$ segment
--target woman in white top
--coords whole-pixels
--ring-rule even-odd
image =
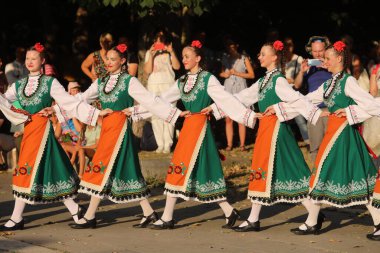
[[[164,31],[161,31],[157,33],[153,44],[147,52],[145,57],[144,72],[149,75],[147,89],[154,94],[159,95],[166,91],[172,86],[175,80],[175,74],[173,70],[179,70],[180,66],[180,63],[173,49],[170,34]],[[154,134],[158,147],[156,152],[161,153],[161,152],[170,153],[170,149],[172,145],[173,141],[174,126],[155,116],[152,119],[152,126]]]

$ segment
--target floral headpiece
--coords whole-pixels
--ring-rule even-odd
[[[277,51],[282,51],[284,49],[284,45],[282,41],[278,40],[276,40],[273,44],[273,48]]]
[[[193,42],[192,40],[191,46],[194,47],[199,48],[199,50],[202,46],[202,43],[198,40],[194,40]]]
[[[116,48],[119,52],[124,53],[127,49],[127,45],[125,44],[120,44],[116,46]]]
[[[34,45],[35,50],[39,52],[40,53],[42,53],[45,49],[43,45],[38,42]]]
[[[346,46],[346,45],[345,43],[341,41],[338,41],[334,43],[333,46],[336,51],[341,52],[345,50]]]

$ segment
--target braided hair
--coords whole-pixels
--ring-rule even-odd
[[[268,42],[263,45],[264,46],[268,46],[272,48],[275,53],[277,57],[277,59],[276,64],[279,68],[282,74],[286,73],[285,72],[285,67],[286,61],[284,53],[285,53],[284,46],[284,45],[281,41],[277,40],[273,42]]]
[[[341,56],[343,60],[343,71],[347,72],[347,71],[350,67],[352,63],[352,58],[351,54],[346,45],[346,44],[341,41],[338,41],[334,43],[334,44],[327,47],[326,50],[332,49],[335,53],[337,56]]]

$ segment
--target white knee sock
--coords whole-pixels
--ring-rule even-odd
[[[232,214],[233,208],[227,201],[220,201],[222,202],[218,202],[218,204],[221,208],[224,213],[224,214],[226,218],[226,225],[228,222],[227,216],[228,217]]]
[[[101,198],[93,196],[91,196],[91,198],[90,203],[85,215],[84,216],[87,220],[91,220],[95,218],[95,214],[98,207],[100,203],[101,199]],[[87,222],[82,218],[76,223],[81,224],[83,224]]]
[[[79,206],[72,198],[68,198],[63,201],[64,204],[67,208],[71,214],[71,215],[75,215],[76,216],[72,216],[75,222],[78,222],[78,216],[74,214],[77,214],[79,210]]]
[[[16,197],[15,202],[14,209],[12,215],[10,219],[17,223],[21,221],[23,218],[23,212],[25,208],[26,204],[25,202],[17,198]],[[15,225],[12,221],[8,221],[5,225],[7,227],[12,227]]]
[[[318,215],[321,207],[319,204],[315,204],[309,199],[307,199],[302,202],[303,206],[304,205],[308,212],[308,216],[306,221],[305,222],[308,226],[312,226],[316,225],[318,220]],[[307,228],[304,223],[299,227],[299,229],[304,230],[308,229]]]
[[[140,205],[143,211],[143,215],[146,216],[147,216],[151,215],[154,211],[149,202],[147,199],[144,199],[140,201]],[[141,223],[145,221],[147,219],[143,218],[141,221]]]
[[[218,204],[224,213],[225,217],[229,217],[231,214],[233,210],[233,207],[226,201],[220,201],[222,202],[218,202]]]
[[[177,199],[178,198],[174,197],[167,196],[166,200],[166,204],[165,207],[164,212],[161,218],[164,221],[170,221],[173,219],[173,215],[174,209]],[[154,223],[155,225],[159,225],[163,223],[161,220],[159,220]]]
[[[380,209],[378,209],[372,206],[371,203],[367,204],[366,206],[369,212],[370,213],[373,220],[374,225],[377,226],[379,223],[380,225]],[[378,231],[378,232],[374,234],[376,235],[380,235],[380,231]]]
[[[259,216],[261,209],[262,205],[254,203],[252,205],[250,214],[247,220],[252,223],[257,221],[259,220]],[[239,225],[239,227],[243,227],[248,225],[248,223],[249,222],[245,221],[243,223]]]

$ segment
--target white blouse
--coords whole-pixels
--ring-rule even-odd
[[[309,121],[314,125],[317,121],[321,112],[321,111],[299,92],[294,90],[290,85],[285,78],[281,77],[276,79],[275,91],[278,97],[283,101],[273,105],[274,110],[280,122],[288,121],[301,114]],[[254,104],[259,101],[259,80],[251,86],[234,95],[241,103],[248,107]],[[216,117],[219,117],[223,115],[217,114]],[[227,112],[225,113],[229,116],[232,116]],[[236,111],[231,112],[236,114]]]
[[[207,94],[211,97],[215,104],[211,105],[215,118],[220,118],[224,116],[224,112],[228,115],[230,115],[232,119],[249,127],[253,128],[255,123],[254,113],[251,109],[247,108],[240,103],[234,96],[229,93],[225,91],[224,86],[222,86],[215,76],[211,75],[208,82],[207,89]],[[181,98],[180,91],[176,81],[169,89],[160,95],[162,99],[170,103],[175,102]],[[143,106],[139,105],[134,107],[132,111],[133,113],[132,117],[135,117],[140,119],[144,119],[148,118],[152,116],[147,109]],[[193,83],[195,79],[193,75],[189,75],[188,81],[185,85],[184,90],[191,90],[195,84]]]
[[[350,125],[356,124],[364,121],[374,116],[380,116],[380,98],[376,99],[367,92],[360,87],[357,81],[353,76],[349,76],[346,81],[345,90],[344,88],[345,95],[353,99],[358,105],[351,105],[345,108],[347,119]],[[322,84],[315,92],[309,93],[306,97],[310,99],[314,104],[318,104],[323,102],[324,89]]]
[[[67,93],[62,85],[54,77],[51,87],[50,92],[50,96],[54,99],[57,104],[53,107],[57,114],[57,116],[60,122],[64,121],[63,117],[59,117],[60,115],[60,111],[63,110],[67,113],[68,116],[77,118],[84,123],[95,126],[100,111],[93,107],[83,102],[79,101],[73,96]],[[35,76],[29,76],[28,81],[25,87],[25,94],[29,96],[37,90],[38,86],[38,79],[40,78],[40,74]],[[4,95],[7,100],[12,103],[17,100],[17,95],[16,86],[14,82]]]
[[[168,122],[174,125],[175,122],[181,113],[181,110],[178,109],[162,99],[146,90],[136,77],[131,77],[130,82],[128,87],[128,91],[129,95],[133,98],[140,104],[144,106],[144,111],[146,108],[154,114]],[[96,100],[99,96],[98,89],[98,80],[95,80],[87,90],[83,93],[75,95],[80,99],[86,102],[86,103],[90,103]],[[116,75],[111,75],[109,80],[106,85],[106,90],[110,91],[115,87],[118,74],[114,74]],[[136,115],[132,117],[132,120],[137,121],[142,118],[138,116],[138,112],[134,114]],[[128,109],[133,113],[135,110],[134,106]]]

